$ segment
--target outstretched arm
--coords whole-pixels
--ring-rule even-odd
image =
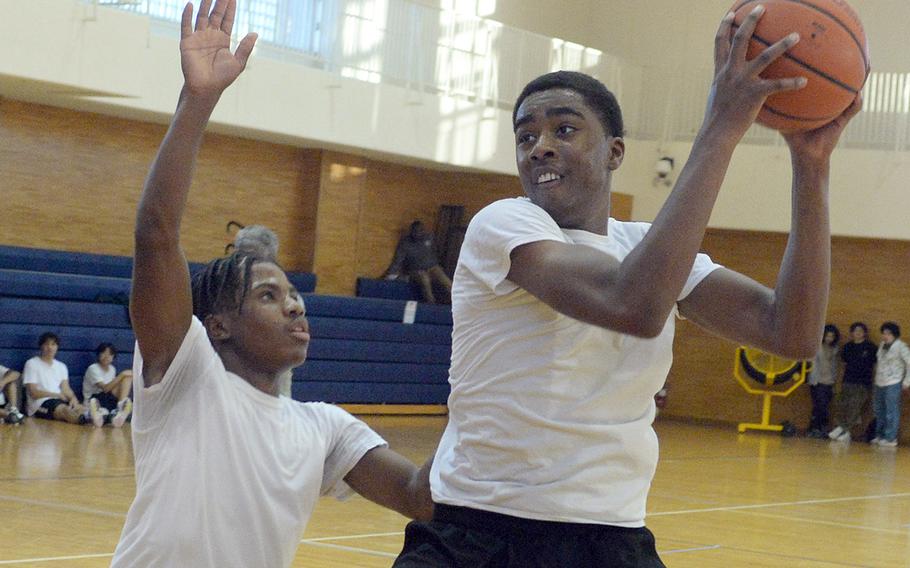
[[[846,125],[859,111],[863,103],[858,96],[851,106],[835,121],[814,131],[784,135],[790,149],[793,168],[791,230],[776,285],[773,290],[729,269],[717,270],[702,281],[680,305],[681,314],[719,336],[794,359],[808,359],[815,355],[825,321],[830,277],[830,236],[828,198],[830,157]]]
[[[137,214],[133,277],[130,310],[134,331],[144,359],[143,379],[145,387],[158,383],[173,360],[188,329],[192,313],[192,304],[187,263],[179,243],[179,231],[197,155],[207,122],[221,94],[242,73],[256,40],[255,34],[249,34],[240,43],[234,55],[230,51],[230,40],[236,6],[235,0],[216,0],[212,9],[212,0],[202,0],[194,27],[192,21],[192,4],[186,4],[182,16],[180,49],[181,63],[185,81],[175,114],[146,180]]]
[[[433,460],[433,456],[420,468],[394,451],[384,447],[378,447],[368,451],[344,478],[349,486],[362,496],[378,504],[396,511],[409,518],[428,521],[432,518],[433,508],[429,482],[429,473]]]
[[[512,251],[509,279],[557,310],[576,319],[629,334],[650,337],[660,333],[689,275],[703,239],[705,229],[735,147],[754,120],[767,97],[772,94],[802,88],[805,79],[764,79],[759,74],[795,44],[798,38],[790,36],[773,45],[751,61],[746,59],[747,48],[762,10],[751,12],[734,34],[732,13],[726,16],[719,27],[715,42],[715,73],[705,117],[689,158],[672,192],[643,240],[621,263],[591,248],[552,241],[539,241],[520,246]]]

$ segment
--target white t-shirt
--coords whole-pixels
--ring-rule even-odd
[[[68,370],[65,364],[55,359],[50,365],[36,355],[27,361],[23,370],[23,381],[24,385],[35,384],[42,390],[60,394],[62,399],[62,392],[61,385],[64,381],[68,381]],[[43,403],[51,397],[33,399],[26,388],[27,396],[27,413],[31,417]]]
[[[0,379],[2,379],[10,370],[6,367],[0,364]],[[6,399],[3,390],[0,390],[0,406],[6,406]]]
[[[453,348],[450,375],[449,420],[430,473],[434,501],[533,519],[639,527],[644,525],[646,497],[658,460],[658,441],[651,426],[655,413],[654,394],[662,388],[671,364],[676,307],[658,338],[642,339],[590,325],[561,314],[509,280],[510,254],[515,247],[544,239],[593,247],[621,261],[642,240],[650,225],[609,220],[607,237],[579,230],[562,230],[544,210],[524,198],[497,201],[476,214],[467,230],[453,282]],[[685,298],[704,277],[720,266],[700,254],[679,298]]]
[[[85,373],[82,386],[83,396],[83,400],[87,402],[92,396],[104,392],[101,386],[110,382],[116,377],[116,369],[113,365],[109,365],[106,371],[99,363],[94,363],[88,367]]]
[[[226,371],[198,319],[194,318],[173,362],[160,383],[145,389],[142,384],[142,359],[137,345],[133,362],[135,403],[132,426],[137,490],[112,562],[112,568],[218,567],[257,568],[287,567],[292,562],[306,523],[320,495],[348,496],[351,490],[342,479],[367,451],[386,442],[359,420],[337,407],[321,403],[301,403],[285,397],[274,397],[261,392],[235,374]]]

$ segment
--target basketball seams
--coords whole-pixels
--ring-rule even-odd
[[[838,117],[842,113],[833,114],[820,117],[805,117],[786,113],[775,108],[766,101],[765,105],[762,107],[762,111],[766,111],[778,116],[791,120],[805,122],[820,122],[824,121],[826,123]]]
[[[795,63],[806,70],[810,71],[851,93],[855,95],[862,91],[862,86],[858,89],[853,87],[792,55],[784,52],[783,57]],[[770,41],[765,39],[753,33],[752,39],[766,46],[773,45]]]
[[[837,16],[824,8],[808,0],[780,0],[787,2],[794,3],[809,7],[830,18],[846,31],[856,45],[860,52],[863,60],[865,69],[869,70],[869,63],[866,55],[866,51],[865,47],[854,33],[852,29]],[[860,29],[862,30],[861,24]]]
[[[778,0],[781,2],[786,2],[798,4],[814,10],[828,17],[844,30],[849,35],[859,50],[863,62],[865,73],[868,77],[870,66],[865,47],[850,27],[835,14],[816,4],[808,0]],[[731,11],[736,12],[752,3],[759,4],[763,0],[741,0]],[[862,26],[857,17],[846,4],[844,7],[856,21],[862,31]],[[734,23],[734,28],[739,26]]]

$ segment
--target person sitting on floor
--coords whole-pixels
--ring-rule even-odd
[[[132,384],[132,370],[124,370],[118,374],[112,363],[117,353],[115,347],[110,343],[100,343],[96,349],[97,362],[88,367],[84,376],[83,385],[83,399],[88,407],[88,412],[94,426],[101,427],[106,422],[117,428],[122,427],[132,412],[132,402],[129,396]]]
[[[19,380],[21,376],[19,372],[0,365],[0,420],[4,421],[10,424],[18,424],[23,421],[25,417],[19,410],[17,405],[19,400]]]
[[[77,424],[86,423],[85,409],[70,387],[67,366],[55,358],[60,344],[58,335],[47,331],[39,337],[38,345],[40,350],[40,355],[33,357],[26,362],[23,372],[23,380],[26,390],[28,415],[49,420],[57,420]]]

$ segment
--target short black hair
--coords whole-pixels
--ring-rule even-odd
[[[229,255],[211,261],[192,276],[191,286],[193,306],[193,315],[202,321],[210,315],[232,311],[239,313],[249,287],[251,272],[254,264],[261,262],[275,263],[273,260],[250,255],[242,251],[236,251]]]
[[[38,347],[39,349],[44,346],[45,343],[52,340],[60,347],[60,342],[59,338],[55,333],[51,332],[46,332],[41,334],[38,340]]]
[[[620,106],[615,96],[605,85],[595,78],[583,73],[571,71],[557,71],[539,76],[526,85],[516,101],[512,115],[513,127],[517,117],[517,111],[525,99],[533,93],[554,89],[566,89],[574,91],[581,95],[586,103],[599,117],[607,136],[613,136],[620,137],[624,136],[624,126]]]
[[[826,324],[824,327],[823,337],[822,340],[824,344],[824,336],[831,332],[834,336],[834,340],[833,344],[836,345],[840,342],[840,332],[837,326],[833,324]]]
[[[865,323],[861,322],[855,322],[850,325],[850,332],[852,333],[855,329],[860,328],[867,334],[868,334],[868,327]]]
[[[901,334],[900,327],[896,322],[889,321],[882,324],[880,328],[880,332],[890,331],[895,338],[899,338]]]
[[[95,351],[96,355],[96,358],[100,358],[100,355],[104,353],[104,351],[109,350],[114,358],[117,356],[117,351],[113,344],[108,342],[102,342],[97,346]]]

